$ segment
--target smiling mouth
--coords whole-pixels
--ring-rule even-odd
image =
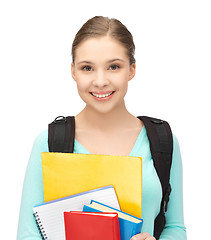
[[[89,93],[92,95],[98,98],[104,98],[109,96],[113,94],[115,91],[110,92],[105,94],[98,94],[91,92]]]

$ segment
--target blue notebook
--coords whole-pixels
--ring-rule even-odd
[[[85,212],[116,212],[118,213],[120,229],[121,240],[130,240],[131,237],[141,232],[141,229],[143,224],[143,220],[139,218],[126,213],[114,208],[96,201],[92,200],[90,204],[88,205],[84,205],[83,210]]]

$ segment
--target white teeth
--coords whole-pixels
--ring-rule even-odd
[[[99,95],[94,93],[91,94],[97,97],[100,98],[106,97],[112,94],[114,92],[109,92],[111,93]]]

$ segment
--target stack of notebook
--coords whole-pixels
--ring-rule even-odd
[[[33,208],[34,214],[43,239],[60,240],[82,240],[85,228],[89,233],[86,237],[87,240],[99,239],[99,236],[105,236],[105,225],[106,231],[111,233],[104,239],[111,240],[121,240],[128,240],[135,234],[140,233],[142,225],[141,213],[142,179],[142,159],[138,157],[110,156],[104,155],[79,154],[64,153],[42,153],[42,160],[43,178],[45,203]],[[96,224],[100,225],[93,231],[91,226],[96,226]]]
[[[43,204],[36,206],[33,209],[41,234],[48,237],[48,239],[55,240],[65,240],[64,216],[64,212],[75,211],[82,211],[85,204],[89,204],[92,199],[96,199],[96,200],[104,203],[114,207],[115,208],[120,209],[116,194],[113,186],[109,186],[97,189],[77,194],[64,198],[53,201],[47,202]]]

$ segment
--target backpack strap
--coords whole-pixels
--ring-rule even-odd
[[[154,224],[154,237],[158,240],[163,230],[166,223],[165,216],[169,199],[169,196],[171,191],[171,187],[169,182],[170,178],[170,172],[172,160],[173,146],[173,139],[171,130],[169,124],[165,121],[158,119],[148,117],[144,116],[137,117],[142,120],[146,128],[146,129],[150,144],[150,148],[155,168],[161,183],[162,189],[162,199],[160,208],[160,212],[156,218]]]
[[[75,128],[75,117],[73,116],[64,117],[62,116],[58,116],[53,122],[48,125],[48,140],[49,152],[58,152],[69,153],[73,153],[74,148]]]

